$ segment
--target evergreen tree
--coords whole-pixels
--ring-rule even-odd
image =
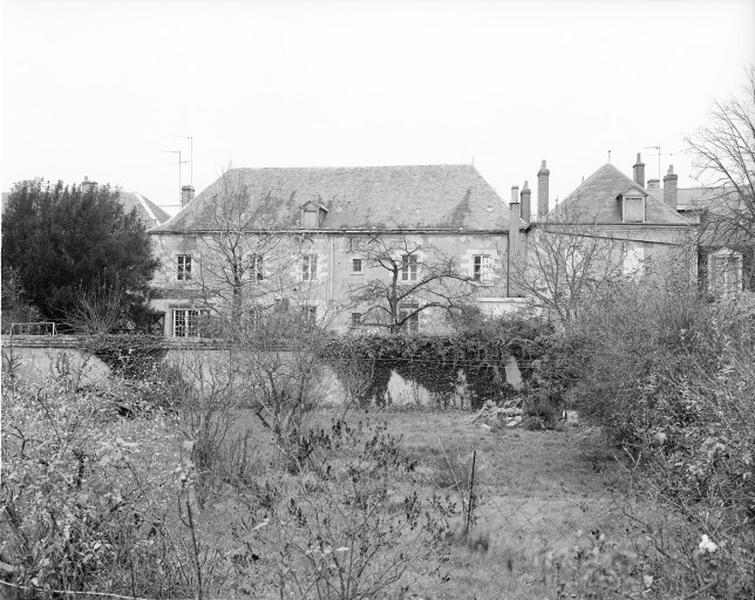
[[[132,318],[146,305],[149,280],[158,263],[152,256],[150,241],[145,228],[133,210],[126,215],[118,199],[118,191],[111,190],[109,186],[93,186],[88,189],[34,180],[17,183],[8,197],[2,221],[2,266],[12,268],[27,297],[46,318],[64,322],[74,313],[84,297],[104,288],[122,290],[124,316]]]

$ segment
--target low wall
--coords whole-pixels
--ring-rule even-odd
[[[2,338],[2,363],[4,373],[13,368],[15,375],[27,380],[40,382],[48,378],[69,374],[79,378],[80,385],[89,385],[106,381],[110,374],[110,369],[100,359],[82,352],[79,348],[79,339],[75,336],[4,336]],[[209,340],[200,340],[196,342],[169,340],[169,347],[166,357],[167,361],[179,367],[184,376],[198,385],[211,385],[222,381],[233,361],[233,353],[239,351],[228,345]],[[424,387],[393,372],[388,385],[389,402],[398,406],[429,406],[435,403],[433,395]],[[333,370],[325,366],[317,389],[325,404],[343,404],[347,397],[346,390]],[[516,361],[512,356],[505,364],[506,381],[517,389],[521,388],[522,380]],[[462,377],[451,403],[456,406],[469,406],[469,395]],[[292,355],[291,351],[281,350],[277,354]]]

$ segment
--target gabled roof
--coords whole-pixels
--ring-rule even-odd
[[[549,215],[565,222],[592,224],[622,224],[621,206],[618,200],[619,196],[641,196],[646,198],[646,219],[644,223],[637,223],[632,225],[641,226],[645,224],[690,225],[689,221],[658,199],[611,164],[605,164],[591,175],[556,207]]]
[[[223,216],[223,205],[232,205],[244,215],[244,228],[251,231],[271,229],[275,230],[298,229],[300,225],[301,207],[309,201],[327,210],[319,230],[382,230],[409,229],[487,231],[508,229],[508,209],[490,185],[470,165],[437,165],[337,168],[288,168],[232,169],[200,194],[186,207],[166,223],[152,230],[155,233],[205,231],[218,229],[218,218]]]
[[[119,195],[118,198],[124,209],[124,212],[128,213],[135,208],[138,217],[144,223],[145,227],[150,228],[163,223],[167,221],[170,217],[167,213],[155,204],[138,192],[118,190]]]

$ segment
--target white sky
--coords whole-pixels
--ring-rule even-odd
[[[613,163],[630,176],[636,152],[643,151],[648,179],[659,171],[654,144],[675,155],[662,157],[662,171],[672,161],[683,186],[693,185],[688,158],[683,153],[683,136],[704,123],[712,101],[742,90],[747,67],[755,61],[755,4],[754,0],[664,1],[447,1],[443,2],[225,1],[82,1],[0,0],[2,67],[0,185],[6,191],[16,181],[34,177],[78,183],[85,177],[141,192],[162,207],[178,203],[178,169],[175,157],[161,151],[180,148],[188,155],[188,142],[175,136],[194,136],[194,184],[199,193],[227,167],[473,163],[506,201],[511,186],[528,180],[533,189],[541,159],[547,159],[551,174],[551,198],[568,194],[581,180],[605,163],[610,149]]]

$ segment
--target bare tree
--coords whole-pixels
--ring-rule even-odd
[[[364,308],[359,325],[384,327],[393,334],[405,329],[416,329],[420,313],[432,309],[439,309],[450,312],[466,303],[475,292],[475,283],[472,278],[459,272],[453,259],[446,256],[433,246],[421,243],[407,235],[375,234],[355,241],[354,250],[361,255],[367,273],[376,275],[364,284],[351,288],[350,299],[354,307]]]
[[[593,225],[574,224],[563,215],[538,223],[531,232],[526,257],[513,265],[511,276],[513,283],[529,300],[533,308],[540,309],[552,317],[567,330],[578,316],[587,302],[606,287],[635,267],[639,269],[640,265],[631,265],[627,262],[629,243],[623,240],[610,238]]]
[[[745,98],[732,97],[724,101],[718,101],[713,105],[709,123],[687,138],[687,144],[695,159],[694,164],[700,176],[711,181],[715,188],[703,211],[700,230],[700,244],[705,245],[725,245],[743,252],[751,286],[755,275],[755,67],[750,67]]]
[[[111,333],[120,326],[125,325],[128,321],[129,299],[120,285],[116,283],[115,285],[100,284],[88,289],[78,289],[76,296],[76,302],[66,315],[66,323],[78,333],[91,334],[102,334]]]

